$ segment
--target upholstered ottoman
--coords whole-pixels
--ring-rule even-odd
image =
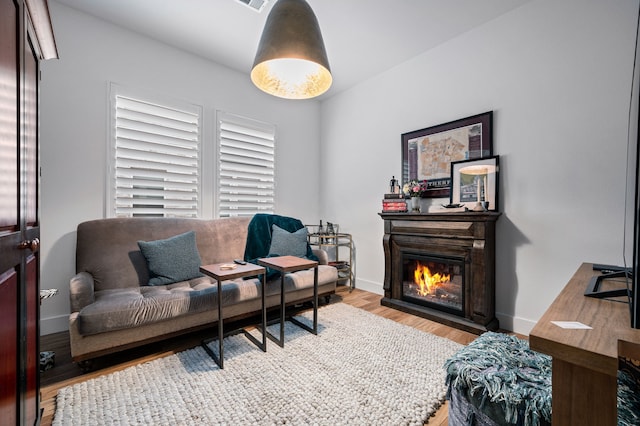
[[[449,404],[449,425],[492,425],[546,426],[551,424],[551,357],[530,350],[527,341],[503,333],[486,332],[445,362]]]
[[[618,348],[619,359],[617,400],[618,416],[618,426],[635,426],[640,425],[640,343],[628,342],[619,341]]]

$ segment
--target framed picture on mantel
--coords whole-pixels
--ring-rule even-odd
[[[473,160],[468,160],[451,163],[451,191],[450,204],[462,204],[470,210],[479,209],[490,211],[496,211],[498,200],[498,188],[499,156],[493,156],[491,157]]]
[[[402,147],[402,183],[414,180],[427,182],[427,190],[423,197],[432,198],[450,198],[451,176],[451,162],[488,157],[492,155],[492,122],[493,110],[481,114],[410,132],[401,135]]]

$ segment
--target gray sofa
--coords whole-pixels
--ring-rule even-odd
[[[205,276],[165,285],[150,286],[147,260],[139,249],[138,241],[153,241],[166,239],[190,231],[195,231],[195,241],[202,265],[225,262],[243,258],[249,225],[251,218],[227,218],[210,220],[159,218],[115,218],[84,222],[77,227],[76,274],[70,281],[70,295],[71,311],[69,322],[71,353],[73,360],[85,367],[90,359],[206,327],[212,327],[218,319],[216,307],[218,294],[214,281]],[[260,286],[257,277],[224,282],[222,286],[223,319],[238,319],[260,313]],[[285,275],[285,300],[288,305],[310,300],[313,296],[313,270],[305,270]],[[335,268],[327,265],[327,254],[321,250],[313,250],[320,263],[318,270],[319,294],[327,297],[335,291],[338,276]],[[267,283],[267,307],[279,306],[280,286]]]

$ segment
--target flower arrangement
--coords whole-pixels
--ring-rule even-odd
[[[426,180],[418,181],[413,179],[412,181],[405,183],[403,187],[403,193],[408,196],[413,197],[421,197],[427,190],[427,184]]]

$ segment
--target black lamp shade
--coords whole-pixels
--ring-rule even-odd
[[[278,0],[272,9],[267,19],[257,51],[251,74],[252,81],[260,89],[275,96],[290,99],[304,99],[316,97],[327,91],[331,85],[332,78],[323,39],[316,16],[305,0]]]

